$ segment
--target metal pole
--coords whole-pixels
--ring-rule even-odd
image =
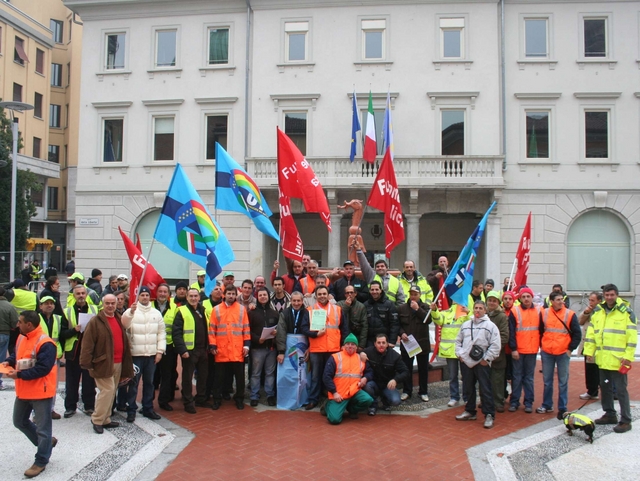
[[[12,127],[13,140],[12,163],[11,204],[10,229],[10,281],[15,280],[15,258],[16,222],[17,194],[17,156],[18,150],[19,128],[18,119],[14,117]]]

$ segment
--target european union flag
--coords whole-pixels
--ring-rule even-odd
[[[227,265],[235,259],[233,251],[224,233],[213,219],[179,163],[178,163],[168,190],[157,226],[154,235],[154,239],[160,242],[177,254],[184,257],[206,269],[205,292],[207,296],[215,286],[215,278],[221,271],[223,266]]]
[[[247,173],[226,151],[217,141],[215,147],[216,171],[216,179],[215,202],[218,209],[243,213],[253,220],[258,230],[280,242],[280,238],[269,218],[272,214],[260,190],[255,182]]]
[[[467,242],[454,266],[450,272],[444,283],[447,294],[455,303],[465,306],[468,304],[468,297],[471,291],[473,281],[474,267],[476,255],[482,239],[486,227],[488,216],[497,203],[494,201],[489,208]]]
[[[353,94],[352,113],[352,129],[351,140],[350,161],[353,162],[355,158],[356,154],[357,140],[357,132],[361,130],[358,113],[357,104],[357,100],[355,90]]]

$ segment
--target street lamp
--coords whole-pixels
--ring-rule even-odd
[[[13,140],[12,163],[12,179],[11,202],[10,233],[10,281],[15,280],[15,251],[16,229],[17,184],[17,156],[19,135],[18,122],[18,118],[15,117],[14,112],[22,112],[34,109],[33,105],[20,102],[0,102],[0,108],[11,111]]]

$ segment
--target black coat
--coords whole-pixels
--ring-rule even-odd
[[[295,328],[295,318],[294,314],[296,311],[290,306],[285,309],[280,313],[276,337],[276,341],[278,354],[284,354],[286,347],[286,340],[287,334],[292,334],[296,333],[309,337],[310,325],[309,311],[303,307],[299,310],[297,332],[294,332]]]
[[[259,302],[254,310],[249,311],[248,315],[250,327],[251,341],[251,349],[271,349],[276,345],[273,339],[266,340],[264,343],[260,344],[260,340],[262,333],[264,327],[270,327],[277,326],[279,318],[278,312],[274,309],[270,307],[270,302],[262,306]]]
[[[369,298],[369,291],[366,281],[355,276],[349,279],[343,276],[330,284],[329,291],[333,295],[336,302],[341,301],[346,299],[344,292],[347,285],[351,285],[355,287],[357,300],[364,304]]]
[[[384,389],[390,380],[394,379],[398,383],[403,382],[408,379],[409,371],[407,367],[404,363],[400,354],[396,352],[393,348],[389,348],[382,354],[378,352],[375,346],[367,347],[363,352],[368,356],[368,362],[373,371],[373,379],[380,389]]]
[[[368,327],[368,344],[371,345],[375,342],[376,335],[382,333],[387,334],[389,344],[395,344],[400,331],[400,327],[396,309],[394,303],[388,299],[383,290],[381,297],[377,301],[370,297],[364,304],[367,311]]]

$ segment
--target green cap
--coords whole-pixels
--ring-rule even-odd
[[[198,278],[200,276],[204,276],[206,275],[206,271],[204,270],[199,270],[197,273]]]
[[[345,339],[344,344],[349,343],[358,344],[358,340],[356,336],[352,333],[350,333]]]
[[[45,296],[41,298],[39,302],[41,304],[43,304],[48,301],[54,302],[54,305],[56,301],[55,300],[52,296]]]
[[[82,282],[84,282],[84,277],[81,273],[77,272],[76,272],[70,276],[69,279],[70,280],[78,280]]]
[[[231,271],[226,271],[225,273],[224,271],[223,278],[226,277],[235,277],[233,272]]]
[[[501,300],[501,296],[499,292],[497,291],[490,291],[490,292],[486,294],[486,298],[493,297],[499,300],[499,301]]]

